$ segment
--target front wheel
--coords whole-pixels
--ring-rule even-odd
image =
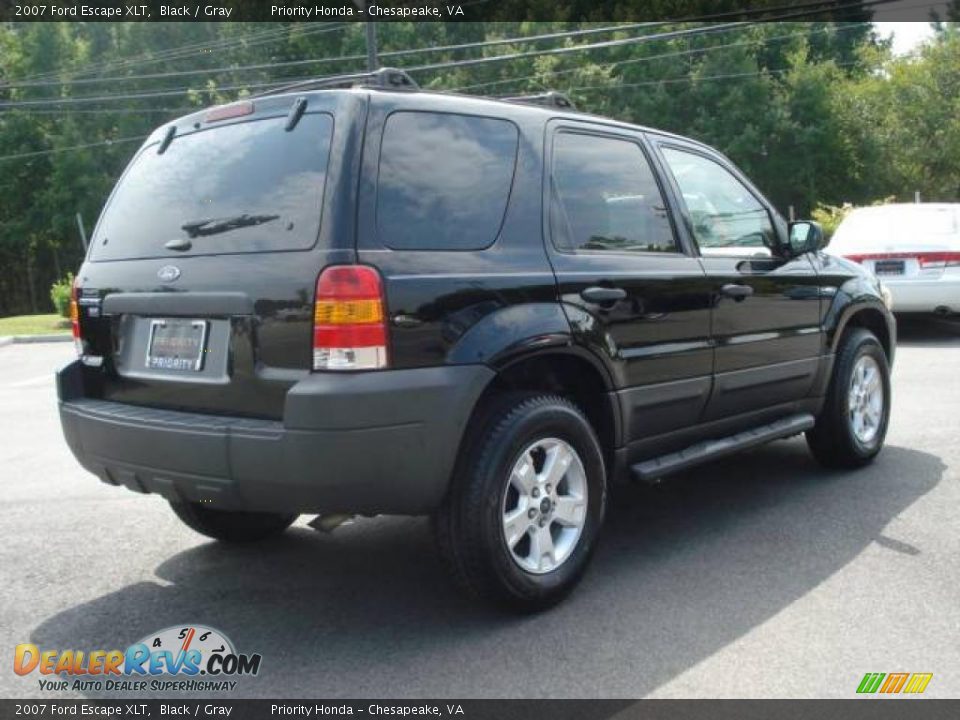
[[[221,541],[235,543],[252,542],[280,535],[296,520],[297,515],[242,511],[226,511],[209,508],[198,503],[182,502],[170,502],[173,511],[188,527],[201,534]]]
[[[832,468],[858,468],[872,461],[882,448],[889,422],[891,394],[889,367],[885,352],[875,336],[864,328],[854,328],[842,338],[824,407],[813,429],[807,432],[808,447],[819,463]]]
[[[593,429],[581,411],[566,399],[551,395],[519,394],[496,399],[470,427],[448,498],[433,520],[440,550],[460,585],[487,600],[522,611],[541,610],[561,600],[580,580],[595,545],[605,512],[605,471],[601,449]]]

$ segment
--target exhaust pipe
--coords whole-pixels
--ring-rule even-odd
[[[355,516],[354,514],[337,513],[339,514],[319,515],[309,522],[308,526],[316,530],[326,533],[330,533],[341,525],[352,522]]]

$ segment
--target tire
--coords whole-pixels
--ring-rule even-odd
[[[882,448],[889,422],[891,402],[891,391],[888,360],[881,344],[871,332],[862,328],[853,328],[842,337],[824,406],[813,428],[806,433],[807,443],[815,459],[825,467],[847,469],[862,467],[871,462]],[[863,382],[862,371],[877,373],[875,382],[866,381],[876,391],[880,392],[879,412],[874,407],[865,414],[873,419],[860,425],[854,417],[862,414],[855,405],[851,413],[851,401],[857,403],[857,397],[861,398],[859,407],[870,408],[873,395],[866,396],[855,389],[854,384]]]
[[[606,474],[600,445],[590,423],[574,404],[558,396],[527,393],[515,393],[495,398],[468,427],[448,496],[433,520],[439,550],[458,585],[482,599],[515,611],[530,612],[547,608],[564,598],[580,581],[594,549],[604,517],[606,500]],[[549,471],[557,463],[554,475]]]
[[[243,543],[257,541],[280,535],[296,520],[297,516],[271,513],[239,511],[235,512],[211,509],[197,503],[181,502],[170,502],[173,511],[188,527],[201,534],[220,541],[232,543]]]

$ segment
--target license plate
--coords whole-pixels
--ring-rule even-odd
[[[198,372],[203,369],[208,322],[200,320],[176,319],[153,319],[150,326],[150,338],[147,346],[146,367],[150,369]]]
[[[874,262],[874,273],[878,275],[900,275],[904,274],[905,268],[905,264],[903,260],[879,260]]]

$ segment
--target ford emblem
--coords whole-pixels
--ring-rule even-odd
[[[167,265],[160,268],[157,273],[158,278],[163,282],[172,282],[176,280],[180,277],[181,272],[178,267],[171,265]]]

